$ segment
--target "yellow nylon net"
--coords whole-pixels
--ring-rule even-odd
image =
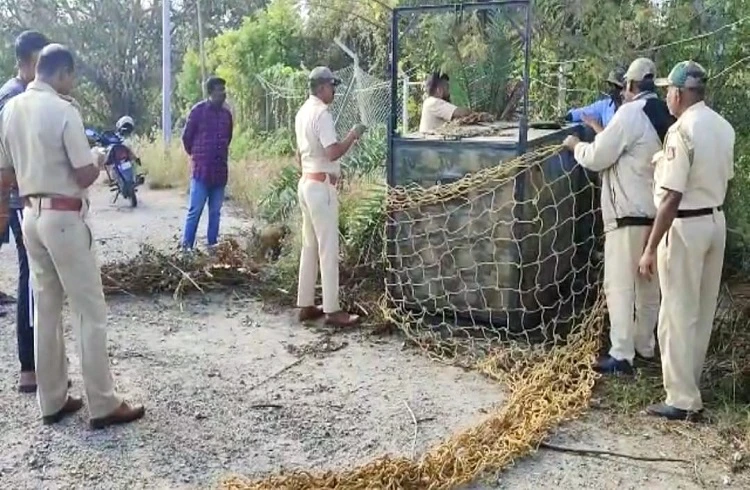
[[[600,270],[595,215],[595,186],[582,169],[566,159],[555,146],[530,153],[446,185],[429,188],[392,188],[387,195],[388,225],[385,243],[386,291],[382,307],[386,319],[396,325],[410,341],[436,360],[468,366],[507,386],[511,394],[506,403],[474,427],[452,436],[417,459],[384,456],[357,468],[320,472],[300,470],[256,480],[231,476],[220,487],[233,490],[274,489],[449,489],[505,468],[515,460],[535,450],[550,430],[563,421],[578,416],[588,405],[596,376],[590,362],[597,352],[605,309],[597,285]]]

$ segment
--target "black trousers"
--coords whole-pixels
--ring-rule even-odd
[[[17,249],[19,272],[18,276],[16,322],[17,339],[19,360],[21,364],[21,371],[35,371],[34,348],[33,315],[33,297],[29,279],[29,263],[23,239],[22,227],[23,209],[10,209],[9,229],[0,234],[0,238],[9,232],[13,235]]]

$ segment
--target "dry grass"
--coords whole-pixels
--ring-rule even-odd
[[[160,134],[153,139],[138,139],[134,141],[134,148],[147,172],[147,185],[153,189],[187,189],[190,177],[190,162],[181,145],[179,138],[173,138],[169,147],[165,148]],[[283,167],[294,160],[290,157],[259,158],[255,157],[231,157],[229,164],[229,172],[228,197],[236,202],[239,206],[253,214],[257,211],[257,201],[268,186],[278,175]]]
[[[169,147],[165,147],[160,134],[153,140],[142,138],[135,139],[133,143],[133,149],[140,159],[143,166],[147,173],[147,184],[153,189],[186,188],[190,175],[190,169],[187,157],[182,149],[179,138],[173,138]]]
[[[293,161],[293,157],[275,157],[267,158],[247,157],[249,158],[231,159],[229,165],[230,177],[228,187],[228,194],[239,206],[248,211],[254,216],[257,212],[258,200],[278,176],[282,168]]]

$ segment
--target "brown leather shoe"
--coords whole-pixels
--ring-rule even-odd
[[[90,420],[90,427],[95,430],[103,429],[109,426],[127,424],[143,418],[145,414],[145,407],[138,405],[131,407],[126,402],[122,402],[122,404],[113,412],[107,416]]]
[[[298,317],[300,322],[313,321],[323,317],[324,313],[321,307],[310,306],[308,307],[303,307],[299,309],[299,313]]]
[[[359,316],[357,315],[350,314],[344,311],[340,311],[335,313],[327,314],[326,317],[325,324],[329,326],[344,328],[353,326],[357,324],[359,320]]]
[[[83,403],[82,399],[69,396],[61,409],[57,413],[42,417],[42,421],[43,425],[51,425],[59,422],[64,419],[64,418],[77,412],[83,407]]]

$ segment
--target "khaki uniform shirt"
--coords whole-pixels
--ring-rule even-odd
[[[657,96],[651,92],[621,106],[604,130],[596,136],[593,143],[577,143],[574,152],[575,159],[584,167],[601,174],[602,181],[601,192],[601,207],[605,233],[617,229],[617,220],[623,218],[654,218],[656,214],[653,198],[654,174],[652,158],[662,145],[658,135],[643,109],[648,99]]]
[[[300,153],[302,169],[304,173],[328,173],[338,176],[340,172],[340,164],[336,162],[331,162],[326,155],[325,149],[336,143],[337,139],[334,121],[327,105],[315,96],[310,96],[297,113],[295,120],[295,129],[298,149]]]
[[[423,133],[436,130],[452,119],[457,107],[449,102],[436,97],[429,96],[424,100],[422,108],[419,131]]]
[[[665,139],[664,150],[654,157],[655,169],[655,204],[659,206],[668,189],[683,194],[679,209],[686,210],[718,207],[724,204],[729,181],[734,177],[734,155],[735,131],[729,122],[702,102],[687,109],[670,128]]]
[[[57,195],[82,198],[87,198],[86,190],[80,188],[74,177],[74,169],[82,168],[95,163],[84,130],[83,122],[79,111],[72,102],[63,98],[49,85],[36,81],[29,84],[26,91],[9,101],[0,115],[0,169],[14,168],[21,197],[36,195]]]

